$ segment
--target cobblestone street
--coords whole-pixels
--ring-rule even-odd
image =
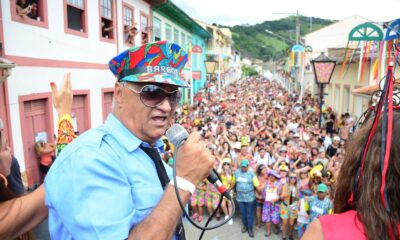
[[[226,224],[223,226],[214,230],[208,231],[207,230],[203,237],[203,240],[224,240],[259,239],[266,239],[265,234],[265,228],[263,227],[259,229],[254,229],[255,238],[250,238],[248,233],[241,233],[242,224],[241,223],[240,214],[236,213],[234,218],[233,225]],[[184,221],[185,228],[186,234],[186,238],[189,240],[196,240],[200,238],[201,231],[196,228],[186,221]],[[272,233],[269,239],[272,240],[276,240],[281,239],[281,235],[276,235]],[[212,225],[216,224],[216,220],[214,220],[208,225]],[[207,220],[208,216],[204,218],[204,222]]]

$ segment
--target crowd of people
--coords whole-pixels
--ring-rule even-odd
[[[281,230],[283,239],[300,238],[311,221],[321,215],[332,213],[332,203],[335,193],[335,183],[344,157],[346,141],[351,134],[353,121],[349,114],[343,114],[339,119],[330,107],[323,109],[323,127],[319,130],[319,104],[310,94],[300,100],[296,94],[289,94],[279,83],[260,78],[251,78],[228,86],[224,91],[218,92],[212,90],[212,86],[199,92],[195,97],[193,105],[184,105],[177,110],[177,121],[189,131],[199,131],[206,141],[209,149],[215,158],[215,168],[220,174],[223,184],[232,191],[239,207],[243,224],[242,233],[248,232],[250,237],[254,236],[253,224],[257,230],[265,227],[265,236],[270,236],[271,232],[278,234]],[[219,203],[219,195],[214,186],[205,179],[197,187],[190,201],[193,220],[203,221],[203,207],[205,207],[210,215]],[[231,212],[230,201],[222,201],[222,211],[216,214],[218,220],[222,214],[227,218]],[[169,146],[163,159],[172,165],[172,151]]]

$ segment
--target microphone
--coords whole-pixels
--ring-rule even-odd
[[[188,132],[180,125],[178,124],[174,124],[166,131],[166,135],[169,140],[175,147],[175,153],[174,155],[176,160],[176,157],[177,149],[181,147],[188,138],[189,136]],[[215,169],[212,169],[212,170],[209,176],[207,177],[208,181],[215,185],[219,193],[220,193],[224,196],[229,199],[231,199],[231,196],[228,189],[222,184],[219,178],[218,174]]]

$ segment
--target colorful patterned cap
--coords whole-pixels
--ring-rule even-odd
[[[127,50],[110,60],[109,65],[110,69],[119,81],[140,82],[157,83],[161,83],[179,86],[182,87],[190,87],[180,76],[182,68],[184,67],[187,61],[188,55],[179,45],[165,41],[158,41],[160,42],[149,43],[138,47],[134,47]]]

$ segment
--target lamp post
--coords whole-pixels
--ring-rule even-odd
[[[311,61],[313,68],[316,83],[319,85],[320,89],[320,106],[319,110],[320,110],[319,123],[319,127],[321,130],[322,120],[322,110],[323,94],[323,90],[324,86],[329,84],[334,70],[335,69],[336,61],[329,58],[322,52],[319,56]]]
[[[215,74],[217,63],[218,62],[213,59],[207,59],[204,61],[206,68],[207,73],[210,77],[210,81],[211,79],[213,74]]]

